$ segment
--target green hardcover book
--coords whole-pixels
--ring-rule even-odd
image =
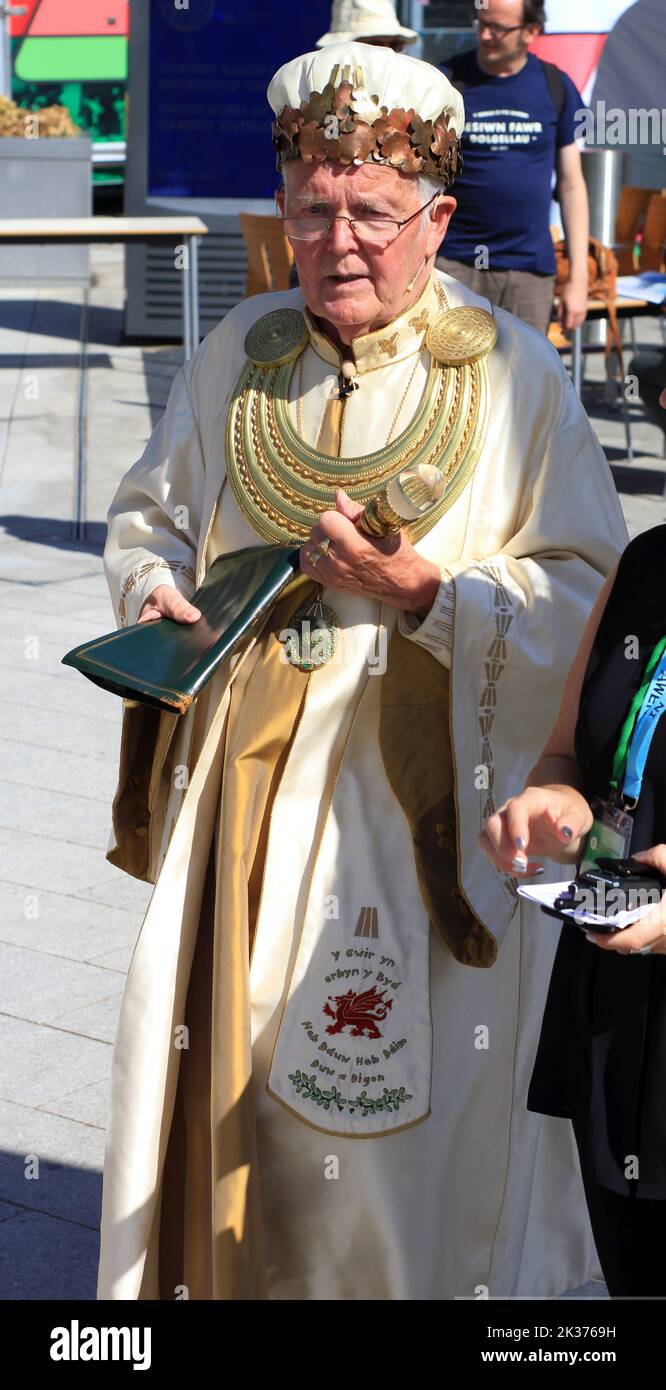
[[[261,545],[216,558],[191,602],[201,610],[202,617],[193,623],[183,624],[164,618],[121,629],[74,647],[63,659],[63,663],[74,667],[96,684],[123,697],[176,713],[184,713],[225,657],[232,655],[246,635],[250,635],[287,584],[299,573],[299,551],[290,547]]]

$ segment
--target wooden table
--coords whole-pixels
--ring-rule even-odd
[[[173,217],[114,217],[92,216],[80,218],[34,218],[0,219],[0,245],[57,244],[157,243],[179,237],[183,239],[186,250],[183,269],[183,338],[185,358],[191,357],[199,342],[198,238],[207,234],[208,228],[200,218],[191,216]]]

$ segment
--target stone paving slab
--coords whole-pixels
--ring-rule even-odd
[[[140,906],[135,912],[116,906],[106,906],[98,901],[42,890],[37,894],[22,887],[0,882],[0,942],[42,951],[45,956],[61,956],[111,969],[122,968],[114,964],[114,956],[118,953],[124,960],[133,947],[143,918]],[[139,891],[145,886],[137,884]]]
[[[67,1029],[73,1033],[113,1044],[116,1037],[126,971],[116,972],[104,966],[104,969],[111,979],[115,976],[120,986],[107,996],[77,1009],[67,1010],[53,1018],[53,1025],[61,1029]]]
[[[73,680],[67,677],[66,668],[62,667],[63,674],[32,671],[28,682],[21,671],[6,670],[3,674],[3,695],[10,704],[20,703],[26,708],[49,711],[72,718],[94,718],[104,721],[118,731],[119,727],[117,699],[82,677]],[[90,629],[94,631],[94,618],[90,622]]]
[[[109,740],[108,722],[105,717],[99,718],[93,713],[78,715],[75,720],[65,718],[62,713],[43,708],[38,722],[32,714],[27,715],[23,704],[3,700],[3,737],[11,741],[24,742],[34,746],[37,738],[39,747],[61,750],[67,754],[71,753],[104,763],[108,760]],[[118,709],[120,702],[116,697],[109,695],[109,699],[114,700]]]
[[[15,1022],[21,1020],[58,1025],[59,1020],[70,1017],[73,1012],[97,1001],[101,1002],[122,993],[125,976],[120,972],[60,956],[48,955],[41,950],[0,943],[0,1015],[7,1015]],[[8,1079],[8,1085],[15,1086],[15,1070]],[[61,1026],[72,1028],[70,1023]],[[3,1084],[0,1080],[0,1095]]]
[[[122,971],[126,975],[129,969],[138,931],[141,923],[139,919],[136,925],[131,929],[131,933],[126,942],[99,956],[88,957],[89,963],[93,964],[105,969]],[[95,908],[96,914],[100,911],[99,907],[96,903]],[[130,917],[129,913],[125,916]]]
[[[19,643],[23,640],[28,632],[37,636],[40,643],[44,642],[50,646],[57,645],[61,654],[90,635],[90,617],[82,618],[76,609],[76,605],[72,603],[59,611],[34,613],[24,609],[17,609],[9,605],[3,612],[3,637],[7,640]],[[114,628],[111,607],[109,603],[109,617]],[[100,621],[96,613],[93,621]]]
[[[90,578],[86,583],[86,588],[78,593],[72,586],[77,582],[76,577],[69,581],[66,592],[59,588],[55,591],[43,585],[32,585],[4,580],[3,614],[24,614],[24,622],[28,617],[33,618],[36,606],[43,617],[52,616],[57,621],[65,615],[83,625],[91,621],[96,622],[105,616],[111,619],[113,626],[112,606],[106,590],[106,580],[102,580],[105,591],[96,596],[89,592]]]
[[[145,915],[154,886],[118,873],[118,878],[111,882],[107,879],[93,882],[89,885],[76,891],[75,895],[77,899],[94,903],[131,910],[140,910]]]
[[[112,1049],[107,1041],[68,1032],[64,1029],[46,1027],[16,1019],[3,1017],[0,1021],[0,1034],[5,1062],[0,1089],[0,1100],[22,1108],[57,1112],[57,1104],[61,1098],[94,1083],[108,1083]]]
[[[104,1079],[93,1082],[51,1100],[37,1108],[52,1114],[97,1127],[105,1132],[108,1121],[110,1105],[110,1063],[111,1059],[109,1054],[108,1063],[108,1073]]]
[[[101,551],[96,541],[94,550],[72,540],[71,513],[62,521],[42,509],[40,497],[33,497],[33,510],[14,515],[5,505],[4,483],[0,481],[0,516],[6,533],[0,553],[0,579],[11,587],[23,584],[40,591],[48,588],[57,593],[56,585],[63,584],[63,612],[73,583],[85,584],[85,591],[102,596],[106,588],[101,560]],[[106,519],[100,515],[98,522],[100,536]]]
[[[34,670],[40,673],[59,674],[63,679],[71,680],[78,674],[62,666],[62,658],[70,645],[56,637],[50,638],[40,635],[36,624],[18,632],[12,637],[3,634],[0,638],[0,664],[3,669],[22,670],[29,676]],[[38,636],[38,646],[28,640]]]
[[[104,1153],[104,1134],[98,1127],[26,1106],[0,1100],[0,1120],[3,1148],[0,1154],[0,1199],[15,1203],[25,1209],[66,1218],[94,1228],[98,1226],[101,1195],[101,1175]],[[34,1157],[38,1158],[37,1176],[29,1176],[31,1170],[26,1161]],[[23,1253],[26,1264],[30,1262],[30,1248]]]
[[[0,834],[0,854],[6,867],[4,875],[7,881],[38,890],[44,889],[70,893],[86,888],[94,883],[108,883],[120,877],[119,871],[105,861],[99,851],[64,840],[48,839],[38,834],[21,834],[3,830]]]
[[[106,759],[90,757],[33,742],[10,743],[0,737],[0,756],[3,772],[7,780],[58,792],[70,787],[74,793],[83,786],[90,799],[103,801],[110,809],[117,783],[116,750],[119,746],[120,730],[119,726],[116,739],[108,739]]]
[[[106,851],[109,831],[109,816],[108,803],[88,797],[80,797],[64,792],[51,791],[46,795],[43,789],[28,785],[0,781],[0,828],[34,833],[37,828],[46,835],[54,828],[66,826],[68,835],[75,843]]]

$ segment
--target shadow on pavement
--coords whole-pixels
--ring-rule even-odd
[[[611,455],[616,453],[619,457],[623,456],[621,449],[606,448],[605,452],[609,460],[611,470],[618,492],[623,494],[663,496],[666,483],[666,469],[637,467],[633,465],[623,465],[613,462]]]
[[[13,331],[26,331],[26,309],[30,309],[30,330],[42,337],[51,337],[79,342],[82,287],[75,286],[72,292],[77,298],[70,300],[28,299],[22,300],[0,299],[0,329],[9,329]],[[95,304],[90,306],[90,341],[117,346],[121,342],[124,313],[122,309]]]
[[[80,352],[75,354],[14,353],[0,354],[0,369],[23,369],[27,371],[40,368],[57,370],[76,369],[80,366]],[[112,361],[108,354],[103,352],[86,352],[86,367],[111,369],[113,365]]]
[[[99,1171],[61,1164],[45,1159],[39,1155],[1,1151],[0,1156],[0,1300],[95,1300],[96,1292],[102,1177]]]
[[[106,537],[106,524],[102,522],[86,522],[85,538],[81,540],[74,538],[74,523],[47,517],[29,517],[18,515],[0,515],[0,525],[8,536],[18,539],[34,541],[60,549],[92,554],[101,555]]]

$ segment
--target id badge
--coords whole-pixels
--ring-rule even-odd
[[[630,847],[634,823],[631,815],[608,802],[595,798],[591,803],[594,819],[586,841],[580,871],[585,872],[594,866],[600,858],[606,857],[622,859],[629,857]]]

